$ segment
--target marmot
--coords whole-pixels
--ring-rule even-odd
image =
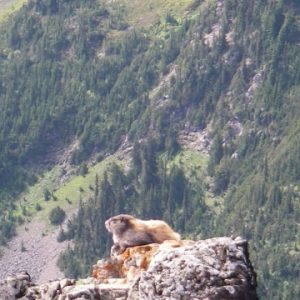
[[[161,243],[167,240],[173,240],[180,241],[180,235],[172,230],[172,229],[166,222],[159,220],[141,220],[129,215],[124,214],[120,214],[109,219],[104,223],[107,229],[113,236],[113,240],[114,244],[111,249],[111,256],[122,254],[128,247],[139,246],[154,243]]]

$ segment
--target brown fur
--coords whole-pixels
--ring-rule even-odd
[[[166,222],[159,220],[141,220],[129,215],[120,214],[109,219],[104,223],[107,229],[111,234],[112,232],[114,244],[111,250],[111,255],[120,254],[125,251],[127,247],[139,246],[148,244],[153,243],[161,243],[166,240],[171,240],[180,241],[180,235],[172,230],[172,229]]]

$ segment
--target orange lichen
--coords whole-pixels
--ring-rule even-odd
[[[156,252],[161,248],[169,247],[171,248],[178,247],[182,245],[182,243],[177,241],[166,241],[161,244],[151,244],[139,246],[128,248],[121,254],[117,258],[113,259],[107,259],[99,260],[95,266],[93,267],[92,276],[94,278],[101,282],[108,282],[108,279],[115,278],[124,278],[128,282],[132,281],[139,276],[142,271],[147,270],[152,259]]]

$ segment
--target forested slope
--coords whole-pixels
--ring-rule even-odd
[[[164,218],[185,236],[241,235],[251,240],[251,253],[259,278],[259,288],[262,299],[296,299],[300,298],[299,279],[300,262],[299,207],[300,151],[299,129],[300,51],[299,44],[300,22],[298,1],[287,0],[269,1],[181,1],[184,5],[173,11],[156,1],[164,15],[138,18],[128,11],[127,2],[83,1],[31,1],[1,28],[0,57],[0,148],[1,236],[3,242],[14,233],[16,197],[29,184],[34,184],[39,174],[56,163],[55,158],[45,161],[56,148],[66,147],[77,140],[79,146],[72,156],[72,163],[79,166],[98,154],[99,160],[120,148],[124,142],[132,146],[132,166],[126,172],[116,165],[111,166],[101,180],[96,176],[90,199],[80,204],[77,218],[70,222],[68,232],[61,232],[60,239],[74,239],[75,246],[60,257],[60,264],[68,275],[79,276],[87,273],[92,262],[109,250],[109,242],[103,223],[106,218],[120,212],[132,213],[145,218]],[[202,149],[209,152],[209,159],[184,141],[192,134],[207,138]],[[187,163],[186,155],[190,155],[191,163]],[[148,7],[151,12],[158,7]]]

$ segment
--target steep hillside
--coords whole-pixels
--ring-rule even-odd
[[[147,218],[164,218],[185,236],[242,235],[251,241],[252,259],[258,274],[260,295],[264,299],[299,299],[300,242],[299,227],[299,187],[300,173],[299,140],[300,40],[300,6],[297,0],[241,1],[186,1],[102,1],[32,0],[12,18],[8,19],[1,30],[0,55],[0,189],[1,242],[6,242],[14,233],[14,226],[24,218],[17,208],[20,193],[40,182],[40,175],[60,164],[60,152],[71,148],[70,161],[61,173],[68,172],[69,168],[79,169],[84,174],[92,161],[101,160],[127,145],[132,158],[130,166],[125,169],[112,164],[102,178],[95,177],[84,202],[80,202],[78,216],[70,223],[67,231],[61,233],[60,240],[73,239],[75,245],[60,257],[60,265],[68,275],[79,276],[88,273],[91,262],[108,251],[109,243],[103,223],[106,218],[120,212],[127,212]]]

